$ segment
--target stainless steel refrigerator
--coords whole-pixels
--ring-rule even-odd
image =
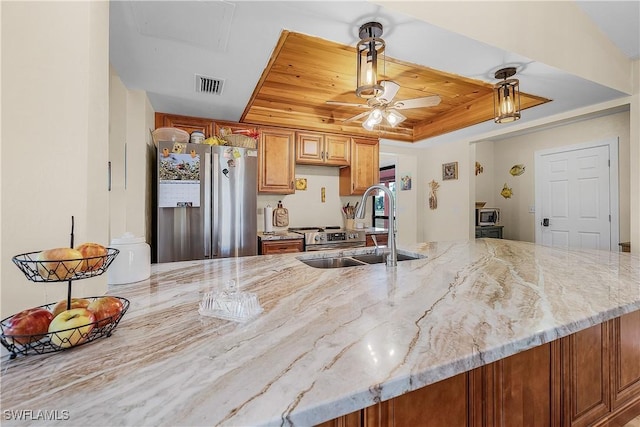
[[[159,142],[157,156],[157,190],[156,194],[157,214],[157,237],[156,241],[157,263],[214,258],[257,255],[257,150],[237,147],[169,142]]]

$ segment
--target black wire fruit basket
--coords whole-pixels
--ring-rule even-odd
[[[46,260],[40,259],[41,251],[31,252],[14,256],[12,260],[17,267],[24,273],[28,280],[35,282],[65,282],[69,280],[79,280],[101,275],[107,270],[118,254],[120,250],[113,248],[106,248],[108,254],[84,258],[57,260]]]
[[[14,256],[12,260],[30,282],[68,282],[66,300],[32,308],[3,319],[0,323],[0,343],[9,350],[11,359],[18,355],[43,354],[77,347],[102,337],[109,337],[131,304],[127,299],[114,296],[72,298],[72,283],[76,280],[81,280],[101,275],[106,271],[120,251],[114,248],[101,248],[107,254],[67,259],[53,259],[49,257],[50,251],[42,251],[30,252]],[[117,312],[108,316],[96,315],[97,319],[92,319],[87,312],[74,312],[73,314],[81,319],[72,328],[57,327],[59,322],[53,315],[57,305],[63,303],[62,312],[72,310],[74,300],[82,300],[83,305],[79,308],[86,308],[91,303],[100,298],[116,298],[119,302]],[[28,326],[16,327],[18,316],[27,316]],[[74,216],[71,220],[70,249],[74,247]],[[54,330],[50,332],[48,326],[54,322]],[[38,319],[37,316],[45,316],[47,320]],[[42,310],[35,315],[31,310]],[[58,316],[63,314],[56,311]],[[83,323],[84,317],[87,321]]]
[[[51,353],[76,347],[90,342],[102,337],[109,337],[128,309],[131,302],[125,298],[112,296],[121,302],[121,310],[117,313],[107,317],[74,327],[48,332],[41,331],[35,334],[12,334],[12,319],[20,313],[3,319],[0,323],[0,343],[11,353],[10,358],[14,358],[19,354],[23,355]],[[42,309],[52,312],[58,302],[43,305],[29,310]],[[90,303],[105,296],[80,298]]]

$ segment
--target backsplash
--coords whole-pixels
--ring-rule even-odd
[[[307,178],[307,190],[296,190],[295,194],[285,195],[268,195],[259,194],[257,199],[258,213],[258,231],[264,231],[264,215],[263,208],[269,205],[273,208],[277,207],[278,201],[282,201],[283,206],[289,210],[289,227],[314,226],[345,226],[341,208],[347,203],[354,204],[360,201],[360,196],[339,197],[339,168],[335,167],[296,165],[296,178]],[[363,221],[366,227],[371,223],[371,207],[368,205],[367,216]],[[325,190],[325,201],[322,202],[321,194],[323,186]],[[274,231],[281,231],[287,228],[272,227]]]

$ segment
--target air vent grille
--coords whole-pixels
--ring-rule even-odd
[[[196,92],[200,92],[219,95],[222,93],[223,86],[224,80],[208,77],[200,75],[196,75]]]

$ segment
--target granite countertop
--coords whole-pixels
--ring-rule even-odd
[[[266,234],[262,232],[258,232],[258,236],[262,241],[285,240],[289,240],[302,239],[305,237],[299,233],[297,233],[286,231],[279,231],[272,234]]]
[[[303,264],[296,257],[328,257],[336,254],[331,252],[287,254],[153,265],[151,279],[134,284],[111,287],[109,293],[130,299],[131,306],[112,336],[68,351],[2,360],[1,410],[65,411],[73,425],[309,425],[331,419],[569,334],[640,308],[640,257],[635,254],[612,252],[573,252],[500,239],[479,239],[470,241],[421,244],[399,249],[427,258],[400,262],[395,269],[380,264],[338,269],[317,269]],[[245,325],[198,315],[198,304],[205,291],[222,289],[229,279],[235,279],[242,289],[256,293],[265,312]],[[5,419],[2,425],[26,425],[30,422]],[[372,249],[362,248],[343,252],[361,253]]]

